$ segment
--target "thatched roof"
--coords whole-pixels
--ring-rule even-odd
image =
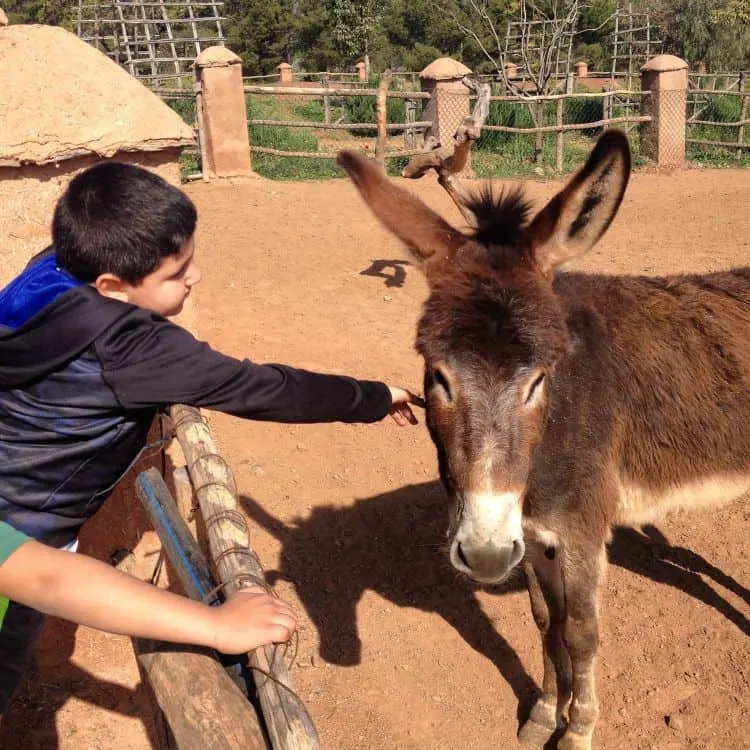
[[[89,154],[108,157],[119,151],[151,151],[184,146],[194,142],[193,130],[172,110],[154,94],[110,59],[74,35],[60,28],[40,25],[11,25],[0,28],[0,79],[3,83],[0,95],[0,167],[50,163]]]

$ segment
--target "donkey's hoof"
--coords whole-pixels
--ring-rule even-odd
[[[592,733],[583,734],[573,731],[569,728],[565,732],[558,744],[558,750],[591,750],[592,746]]]
[[[525,744],[534,745],[541,747],[545,745],[556,731],[557,727],[556,710],[555,706],[540,698],[534,706],[528,719],[520,729],[518,735],[518,739]]]
[[[537,723],[531,719],[528,719],[518,732],[518,738],[520,742],[531,746],[542,747],[548,742],[555,732],[557,728],[543,725]]]

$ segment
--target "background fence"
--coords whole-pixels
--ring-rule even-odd
[[[348,148],[370,151],[381,162],[389,162],[395,170],[403,159],[420,152],[425,132],[433,123],[422,119],[423,106],[431,95],[420,91],[395,90],[390,87],[391,81],[385,79],[370,81],[378,87],[313,87],[248,85],[244,87],[255,171],[268,176],[283,178],[308,177],[328,177],[340,174],[333,161],[339,149]]]
[[[750,75],[746,70],[735,74],[710,75],[706,74],[690,76],[687,103],[687,155],[692,160],[711,163],[722,162],[750,167],[750,134],[746,128],[750,123]]]
[[[661,149],[660,162],[679,163],[684,152],[688,159],[716,165],[750,165],[750,139],[747,135],[750,86],[746,72],[722,75],[689,75],[688,90],[641,90],[639,78],[596,78],[590,74],[557,78],[546,96],[508,95],[497,81],[491,79],[492,93],[488,118],[472,153],[472,166],[477,176],[519,176],[569,171],[582,163],[601,131],[614,125],[628,132],[636,166],[643,164]],[[243,79],[245,110],[255,171],[267,177],[283,179],[325,178],[342,175],[333,160],[340,149],[351,148],[370,152],[394,174],[399,173],[410,156],[423,150],[432,138],[445,138],[436,120],[448,121],[451,134],[467,113],[473,96],[460,84],[420,91],[417,73],[375,75],[366,81],[358,74],[309,73],[292,78],[290,69],[287,75],[261,76]],[[200,86],[191,91],[168,89],[155,90],[200,134]],[[182,170],[187,179],[200,178],[202,165],[200,147],[185,151]],[[664,122],[675,124],[673,133],[663,133],[664,125],[646,127],[661,110]]]

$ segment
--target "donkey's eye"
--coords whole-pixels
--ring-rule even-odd
[[[528,388],[525,400],[525,405],[531,405],[541,394],[546,375],[542,371],[533,380]]]
[[[432,380],[434,385],[444,391],[446,397],[450,402],[453,398],[451,388],[447,378],[441,369],[436,369],[432,371]]]

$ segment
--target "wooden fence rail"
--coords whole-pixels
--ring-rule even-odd
[[[401,99],[413,102],[432,98],[430,93],[421,92],[394,91],[390,89],[392,78],[386,71],[381,77],[378,88],[351,89],[324,87],[263,86],[242,86],[246,95],[303,95],[317,98],[323,97],[325,121],[273,120],[265,118],[248,118],[248,126],[304,128],[337,131],[372,131],[376,132],[375,157],[382,164],[387,159],[407,157],[420,153],[420,149],[387,149],[387,134],[395,132],[413,133],[419,129],[426,130],[434,124],[431,120],[416,120],[398,123],[389,123],[387,119],[387,99]],[[376,123],[363,123],[331,122],[330,99],[334,97],[344,98],[361,96],[374,97],[376,106]],[[276,156],[321,159],[336,159],[337,152],[290,151],[267,146],[252,145],[252,152]],[[415,110],[407,109],[407,114]]]
[[[264,581],[264,572],[250,545],[248,528],[244,516],[238,509],[239,503],[234,478],[229,466],[219,454],[208,426],[197,409],[176,404],[170,410],[175,433],[186,459],[187,467],[204,523],[210,555],[219,578],[227,595],[255,582]],[[274,647],[263,647],[249,653],[249,661],[255,675],[260,703],[274,750],[317,750],[319,743],[317,733],[304,705],[295,692],[285,664]]]
[[[313,97],[328,96],[337,97],[368,96],[377,97],[379,89],[371,88],[360,88],[309,87],[275,86],[250,85],[243,87],[244,93],[291,96],[309,96]],[[415,91],[414,92],[393,90],[388,92],[388,98],[415,99],[431,99],[431,94],[427,92]]]
[[[692,127],[731,129],[737,129],[737,136],[735,141],[731,141],[702,137],[705,133],[697,133],[695,137],[686,136],[686,143],[698,146],[728,149],[735,149],[735,155],[738,161],[742,158],[743,154],[750,146],[744,139],[745,127],[750,124],[748,116],[748,110],[750,106],[750,91],[746,88],[747,73],[743,71],[738,74],[731,88],[736,86],[737,90],[701,89],[691,89],[689,93],[693,98],[693,115],[688,118],[688,125]],[[740,97],[740,108],[739,119],[732,121],[718,121],[706,119],[698,119],[709,107],[712,98]],[[735,78],[735,76],[729,76],[721,74],[714,74],[714,82],[717,78]],[[702,94],[702,98],[694,96]]]
[[[430,147],[430,136],[440,132],[437,100],[445,102],[454,92],[444,92],[440,100],[435,92],[394,90],[390,85],[398,74],[380,76],[380,87],[328,84],[335,76],[346,82],[355,74],[321,74],[321,84],[276,85],[259,82],[274,76],[243,79],[242,91],[247,97],[299,97],[323,100],[323,120],[248,118],[248,126],[263,128],[287,128],[357,133],[372,131],[376,142],[369,147],[379,161],[412,156]],[[660,105],[643,106],[654,93],[638,89],[637,80],[622,89],[572,92],[573,76],[565,77],[565,91],[539,95],[511,95],[504,93],[490,97],[490,102],[520,104],[532,109],[533,121],[541,124],[531,127],[518,127],[499,123],[485,124],[484,131],[536,137],[536,155],[541,158],[541,138],[546,134],[556,134],[555,168],[563,170],[566,134],[624,125],[626,131],[656,120],[654,112]],[[749,108],[750,92],[747,88],[747,73],[690,76],[686,122],[689,127],[736,129],[736,140],[700,130],[676,136],[687,144],[727,149],[734,147],[738,160],[747,149],[746,127],[750,125]],[[352,97],[371,97],[375,103],[375,122],[346,122],[332,106]],[[730,122],[716,122],[705,116],[707,100],[714,96],[739,97],[741,113]],[[250,145],[253,152],[272,156],[317,159],[335,159],[335,141],[322,151],[288,150],[270,145]],[[597,120],[580,121],[573,107],[566,103],[602,101],[602,112],[593,113]],[[406,122],[388,122],[386,114],[388,101],[397,99],[406,102]],[[201,93],[160,88],[156,91],[166,98],[181,99]],[[554,104],[555,117],[541,121],[541,107],[547,103]],[[388,143],[387,135],[404,133],[404,149]],[[419,102],[431,102],[429,109],[434,115],[418,118]],[[723,81],[728,90],[719,90],[703,81]],[[475,94],[469,93],[468,102],[475,101]],[[467,95],[457,92],[457,102]],[[199,134],[203,126],[197,121]]]

